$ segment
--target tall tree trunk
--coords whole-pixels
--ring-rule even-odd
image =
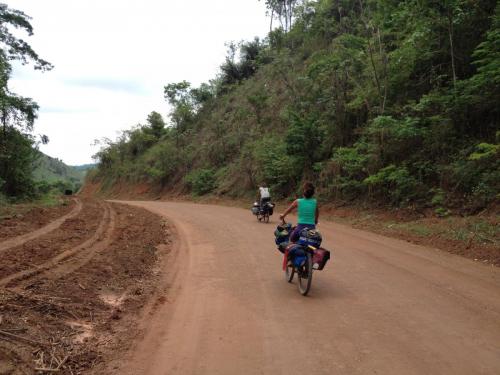
[[[359,2],[361,13],[361,19],[364,24],[367,33],[368,53],[369,51],[370,60],[373,72],[379,98],[379,102],[380,108],[379,112],[383,112],[385,104],[384,96],[382,93],[382,89],[373,54],[374,54],[374,50],[372,45],[371,40],[375,35],[370,26],[364,17],[364,9],[362,0],[359,0]]]
[[[270,33],[272,32],[273,22],[274,13],[274,9],[271,9],[271,13],[270,28]]]
[[[285,32],[287,32],[289,31],[288,18],[288,9],[286,0],[284,0],[283,5],[284,12],[285,26]]]
[[[450,46],[450,50],[452,69],[453,84],[455,88],[456,86],[456,80],[457,80],[455,64],[454,47],[453,42],[454,36],[453,21],[453,17],[452,10],[448,9],[447,15],[448,21],[448,30]]]
[[[381,110],[382,114],[384,113],[387,98],[388,86],[388,74],[387,65],[388,67],[387,55],[384,48],[382,46],[381,36],[379,27],[378,29],[377,27],[378,40],[379,44],[379,50],[383,65],[384,83],[384,87],[383,102]]]
[[[8,164],[7,157],[7,112],[6,108],[2,108],[1,116],[0,121],[1,121],[3,134],[0,145],[0,176],[2,179],[6,179],[7,173]],[[4,186],[0,186],[1,191],[6,192],[6,188],[4,184]],[[5,181],[7,183],[9,182]]]

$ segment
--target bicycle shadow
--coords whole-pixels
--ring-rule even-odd
[[[332,278],[324,279],[321,278],[321,271],[316,271],[313,275],[311,288],[309,292],[305,297],[301,295],[298,289],[298,285],[297,274],[290,284],[285,279],[283,271],[280,278],[275,278],[273,284],[284,293],[310,299],[319,299],[323,300],[328,299],[351,299],[355,296],[348,286],[342,283],[341,281],[334,278],[332,283]]]

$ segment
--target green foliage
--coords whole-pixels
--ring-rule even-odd
[[[66,190],[70,190],[76,193],[79,187],[72,182],[67,180],[56,180],[51,182],[43,181],[37,181],[35,185],[36,192],[39,197],[50,195],[54,195],[58,196],[65,193]]]
[[[12,127],[5,127],[1,137],[0,160],[0,177],[3,181],[2,187],[2,192],[9,197],[31,198],[35,195],[33,175],[33,164],[37,156],[33,148],[34,142],[30,136]]]
[[[297,157],[291,156],[287,153],[287,144],[279,138],[275,137],[266,137],[250,146],[253,151],[253,159],[255,160],[256,172],[255,179],[258,185],[264,182],[271,188],[275,197],[283,195],[289,194],[294,188],[300,177],[302,168]]]
[[[179,164],[179,158],[177,154],[177,151],[171,141],[166,140],[166,141],[160,143],[149,149],[144,156],[144,163],[145,165],[144,172],[148,179],[154,182],[160,182],[163,187],[167,183],[168,179],[175,171]]]
[[[472,152],[465,150],[456,161],[451,164],[451,180],[454,185],[454,189],[462,192],[466,198],[468,205],[472,208],[478,210],[494,200],[499,198],[500,186],[500,149],[499,145],[495,144],[480,143],[474,147]]]
[[[317,121],[312,116],[302,117],[294,112],[289,112],[289,126],[285,137],[286,151],[288,155],[293,156],[301,163],[304,171],[306,173],[311,170],[314,163],[319,160],[319,151],[322,141],[323,135]],[[307,178],[312,176],[306,176]]]
[[[165,98],[171,106],[170,117],[162,131],[155,132],[151,121],[124,134],[115,142],[107,142],[99,154],[99,176],[149,181],[165,188],[188,186],[196,195],[211,191],[222,194],[250,195],[261,181],[269,184],[275,196],[292,194],[304,179],[317,182],[319,196],[326,199],[363,200],[398,206],[432,206],[442,217],[452,209],[476,211],[499,198],[500,184],[499,130],[500,126],[500,6],[496,0],[397,1],[373,0],[363,2],[322,0],[318,1],[265,1],[272,21],[279,22],[266,39],[230,44],[228,54],[215,79],[194,89],[187,81],[165,85]]]
[[[148,115],[147,122],[148,129],[151,133],[153,137],[157,140],[161,139],[165,132],[165,123],[161,115],[157,112],[153,111]]]
[[[431,189],[431,192],[434,193],[434,194],[431,200],[431,204],[434,206],[439,206],[444,204],[445,202],[445,192],[441,189],[437,188],[439,189]]]
[[[469,155],[469,160],[477,160],[490,159],[500,155],[500,144],[495,144],[481,143],[476,146],[476,151],[473,153]]]
[[[186,182],[191,189],[193,193],[198,196],[204,195],[214,190],[216,186],[215,185],[216,180],[213,169],[198,169],[190,172],[185,178]]]
[[[48,156],[40,152],[37,152],[37,158],[34,163],[35,169],[33,173],[33,178],[37,184],[41,182],[52,183],[58,181],[64,181],[68,184],[68,188],[76,192],[83,183],[86,174],[91,165],[74,167],[75,166],[69,166],[57,159]]]
[[[470,78],[467,83],[463,88],[468,94],[475,94],[477,98],[485,99],[489,102],[494,102],[498,103],[500,96],[500,10],[500,4],[497,4],[493,18],[491,29],[487,32],[486,39],[479,44],[472,55],[473,63],[477,70],[477,74]]]
[[[446,217],[450,215],[451,213],[452,212],[448,209],[441,207],[439,207],[434,210],[437,216],[442,217]]]
[[[370,187],[375,194],[380,193],[391,198],[391,203],[396,204],[400,204],[415,197],[418,184],[414,177],[409,172],[407,168],[403,167],[398,167],[394,165],[390,165],[383,168],[376,173],[364,179],[363,183]]]
[[[53,68],[48,62],[40,58],[27,42],[19,38],[19,34],[11,32],[12,28],[19,29],[25,32],[29,35],[33,35],[33,29],[29,21],[29,17],[21,11],[10,9],[6,4],[0,4],[0,127],[0,182],[0,194],[15,198],[32,198],[36,192],[32,175],[33,169],[33,163],[37,156],[34,138],[31,133],[37,114],[38,106],[32,99],[19,96],[9,90],[8,83],[12,71],[11,62],[18,61],[24,64],[32,61],[35,69],[48,70]],[[48,141],[48,137],[42,136],[42,142]]]
[[[331,159],[323,165],[320,171],[319,183],[322,191],[322,195],[326,197],[343,198],[352,199],[362,194],[365,190],[365,186],[362,182],[367,176],[368,157],[363,152],[363,145],[359,144],[354,147],[343,147],[337,148]]]
[[[263,43],[257,37],[252,41],[246,42],[242,42],[238,45],[231,43],[227,46],[229,47],[228,54],[224,63],[220,66],[221,74],[221,80],[225,91],[230,86],[240,82],[253,76],[256,72],[260,64],[267,63],[268,59],[261,55],[265,47]],[[236,59],[236,54],[239,49],[239,60]]]

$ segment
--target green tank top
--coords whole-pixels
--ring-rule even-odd
[[[315,221],[316,213],[317,203],[316,199],[312,198],[306,199],[308,198],[299,198],[298,201],[298,224],[308,224],[315,225]]]

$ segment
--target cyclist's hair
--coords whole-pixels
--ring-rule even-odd
[[[305,198],[310,198],[314,195],[315,191],[315,189],[314,185],[310,182],[305,182],[303,186],[303,194]]]

